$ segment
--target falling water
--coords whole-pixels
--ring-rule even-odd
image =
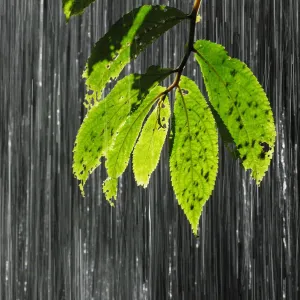
[[[193,0],[152,1],[130,0],[98,0],[80,17],[73,18],[66,24],[59,1],[32,1],[0,0],[0,100],[1,143],[0,152],[0,257],[0,297],[4,300],[25,300],[158,299],[221,299],[300,299],[299,256],[299,131],[300,87],[299,0],[203,0],[201,10],[202,20],[197,29],[197,37],[223,44],[231,55],[246,62],[262,84],[271,102],[278,135],[272,165],[259,188],[250,177],[221,145],[219,172],[213,195],[206,205],[200,222],[199,239],[193,236],[189,225],[173,195],[168,168],[168,144],[164,149],[160,163],[147,190],[136,186],[130,166],[121,179],[116,207],[112,208],[104,199],[100,186],[106,176],[104,168],[98,168],[88,181],[85,199],[80,196],[77,182],[72,174],[72,150],[76,134],[85,113],[83,103],[85,88],[81,75],[93,45],[119,17],[139,5],[154,3],[174,6],[186,12],[190,10]],[[188,23],[183,23],[160,39],[124,71],[144,71],[149,65],[160,64],[166,67],[177,67],[184,53],[184,45],[187,41]],[[197,81],[204,93],[203,83],[197,66],[191,59],[184,73]]]

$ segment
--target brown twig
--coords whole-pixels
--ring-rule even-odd
[[[178,87],[183,70],[186,65],[187,62],[190,55],[194,50],[193,43],[194,45],[194,41],[196,22],[197,16],[199,9],[201,5],[201,0],[195,0],[194,3],[192,10],[188,17],[190,20],[190,28],[188,46],[187,44],[186,52],[179,66],[179,67],[174,70],[174,73],[177,73],[175,78],[172,84],[163,92],[155,99],[159,99],[159,102],[164,101],[164,100],[169,92],[171,92],[174,88]]]

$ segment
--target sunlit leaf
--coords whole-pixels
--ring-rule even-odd
[[[118,178],[125,170],[128,164],[130,156],[135,144],[141,129],[143,122],[152,106],[160,93],[161,93],[166,89],[162,87],[158,86],[151,90],[145,99],[143,99],[141,104],[126,120],[123,126],[119,128],[114,140],[112,147],[108,150],[107,156],[106,167],[108,175],[110,178],[109,180]],[[112,191],[109,190],[108,185],[105,185],[106,190],[104,190],[107,196],[113,194]]]
[[[132,74],[119,81],[106,98],[93,107],[87,114],[81,126],[77,135],[74,150],[74,157],[73,170],[77,179],[81,181],[80,187],[83,194],[83,186],[89,175],[96,167],[100,165],[100,158],[106,154],[118,129],[124,122],[129,114],[138,108],[142,101],[147,95],[151,89],[170,74],[170,70],[153,66],[149,68],[146,74],[142,75],[136,74]]]
[[[269,166],[274,149],[275,140],[276,134],[273,116],[270,104],[263,89],[249,68],[242,62],[237,59],[229,57],[223,46],[204,40],[200,40],[195,43],[194,47],[196,51],[196,58],[200,65],[210,102],[221,118],[228,129],[235,143],[245,169],[252,169],[252,176],[259,184],[262,179]]]
[[[182,76],[176,95],[174,107],[174,121],[173,143],[170,161],[170,167],[172,183],[175,193],[177,199],[192,227],[194,234],[196,234],[200,216],[204,205],[210,196],[214,187],[217,173],[218,163],[218,138],[214,118],[203,96],[194,82],[186,77]]]
[[[147,120],[144,126],[138,141],[135,147],[133,154],[133,169],[137,183],[137,184],[142,186],[147,187],[149,182],[150,176],[157,166],[160,156],[161,151],[165,141],[169,125],[170,111],[170,105],[167,97],[162,105],[157,105]]]
[[[91,3],[95,1],[96,0],[63,0],[63,10],[65,14],[67,22],[71,18],[69,17],[82,14],[85,8],[89,6]]]
[[[109,177],[104,181],[103,186],[103,191],[105,194],[106,199],[113,207],[114,205],[114,203],[112,201],[112,200],[117,198],[117,194],[118,180],[117,178],[113,178]]]
[[[94,96],[95,100],[99,99],[106,84],[112,79],[117,78],[122,70],[129,61],[135,58],[150,44],[165,32],[186,18],[186,14],[174,8],[163,6],[158,6],[144,5],[123,16],[118,22],[114,24],[106,34],[96,43],[88,60],[84,75],[88,89],[95,92]]]

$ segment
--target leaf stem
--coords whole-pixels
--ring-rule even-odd
[[[174,70],[174,73],[177,73],[175,78],[172,84],[161,94],[156,98],[158,99],[162,97],[162,101],[166,98],[167,94],[173,90],[174,88],[178,87],[179,82],[184,68],[185,67],[187,62],[190,55],[194,50],[193,43],[194,45],[194,41],[196,22],[197,16],[201,3],[202,0],[195,0],[194,3],[192,10],[188,17],[190,20],[190,27],[188,44],[186,50],[186,52],[179,66],[179,67]]]

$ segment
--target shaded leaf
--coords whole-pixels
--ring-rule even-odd
[[[83,13],[84,9],[90,5],[91,3],[95,1],[96,0],[63,0],[63,10],[66,17],[67,22],[68,22],[71,16],[79,15]]]
[[[169,125],[170,111],[170,105],[167,97],[162,105],[157,105],[147,120],[144,126],[138,141],[135,147],[133,154],[133,169],[137,183],[137,184],[142,186],[147,187],[149,182],[150,176],[157,166],[160,156],[161,151],[165,141],[168,130]]]
[[[196,51],[196,58],[200,65],[207,91],[209,96],[209,100],[221,118],[228,129],[235,143],[245,169],[252,169],[252,176],[259,184],[268,168],[274,149],[276,133],[272,111],[269,102],[263,89],[249,68],[242,62],[237,59],[233,59],[228,56],[223,46],[204,40],[200,40],[195,43],[194,47]],[[269,145],[265,148],[261,145]]]
[[[76,178],[81,181],[80,187],[83,194],[83,186],[89,176],[96,167],[100,165],[100,158],[106,154],[118,129],[124,122],[130,113],[139,107],[142,99],[146,97],[150,90],[171,73],[168,69],[160,69],[159,67],[153,66],[148,69],[147,73],[143,75],[137,74],[132,74],[119,81],[107,97],[92,108],[87,114],[78,132],[75,143],[73,169]]]
[[[142,102],[140,106],[126,119],[126,121],[122,127],[120,127],[116,135],[113,143],[107,154],[106,168],[109,178],[115,179],[119,177],[125,170],[128,164],[130,156],[135,144],[141,129],[143,122],[152,106],[157,98],[157,96],[166,89],[162,87],[158,86],[153,88],[147,96]],[[110,195],[113,193],[109,190],[105,195]]]
[[[174,8],[163,6],[158,6],[144,5],[123,16],[118,22],[114,24],[106,34],[96,43],[88,60],[85,72],[83,76],[86,77],[87,88],[95,92],[94,98],[99,99],[106,84],[112,79],[117,78],[122,70],[128,62],[139,54],[151,43],[165,32],[186,18],[186,14]]]
[[[204,205],[210,196],[214,187],[217,173],[218,163],[218,138],[214,118],[203,96],[194,82],[186,77],[182,76],[179,84],[179,88],[176,93],[176,97],[174,107],[174,130],[173,143],[170,161],[170,166],[172,185],[179,203],[190,223],[194,234],[197,234],[197,229],[200,216]]]
[[[223,121],[220,117],[219,115],[209,101],[207,103],[214,117],[215,121],[217,125],[219,135],[220,135],[225,146],[227,150],[230,154],[232,158],[236,159],[241,158],[238,151],[237,152],[236,146],[232,137],[228,129],[225,125]]]

